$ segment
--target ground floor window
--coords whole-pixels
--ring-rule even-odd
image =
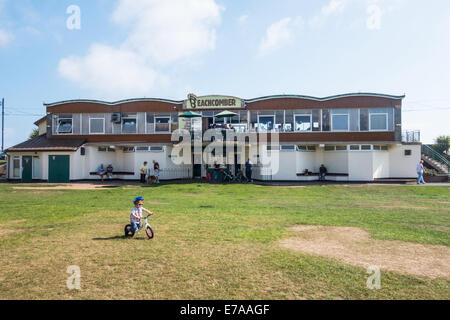
[[[38,179],[40,178],[39,161],[39,157],[35,156],[34,155],[32,162],[32,172],[33,178]]]
[[[13,177],[16,178],[20,178],[20,157],[17,156],[13,158]]]

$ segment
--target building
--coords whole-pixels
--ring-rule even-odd
[[[268,147],[270,153],[278,155],[279,163],[276,168],[258,163],[259,155],[255,155],[254,179],[281,181],[303,181],[316,180],[320,165],[324,163],[329,173],[326,179],[340,181],[371,181],[389,178],[416,178],[416,166],[421,156],[421,144],[417,142],[402,142],[402,96],[367,93],[352,93],[322,98],[294,95],[270,96],[244,100],[236,97],[220,96],[197,97],[193,95],[182,101],[159,99],[133,99],[113,103],[88,100],[75,100],[44,104],[47,115],[35,123],[39,128],[39,136],[8,149],[8,179],[28,182],[33,181],[64,182],[82,180],[98,180],[97,169],[100,164],[113,164],[116,179],[139,180],[139,168],[144,161],[157,160],[161,167],[161,180],[190,178],[205,176],[207,167],[203,158],[194,152],[193,159],[197,159],[196,164],[175,164],[173,150],[178,141],[172,141],[172,133],[181,128],[205,131],[212,127],[221,127],[226,123],[231,123],[237,135],[256,134],[259,145],[265,133],[269,133],[269,142],[276,135],[279,141],[279,147]],[[185,118],[181,116],[189,110],[201,114],[202,118]],[[234,112],[232,117],[216,117],[223,111]],[[236,159],[236,155],[228,155],[224,164],[229,164],[227,159]],[[249,142],[247,142],[245,158],[249,153]],[[237,170],[240,165],[232,165],[233,170]],[[202,141],[203,149],[209,141]]]

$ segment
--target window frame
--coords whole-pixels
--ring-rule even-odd
[[[312,132],[313,127],[312,118],[312,114],[295,114],[293,115],[294,127],[294,132]],[[297,124],[296,117],[298,116],[309,117],[309,122],[310,126],[309,130],[297,130]]]
[[[331,132],[349,132],[350,130],[350,117],[349,113],[339,113],[333,114],[331,111]],[[334,117],[337,116],[346,116],[347,118],[347,129],[335,129],[334,126]]]
[[[56,119],[57,120],[56,133],[56,135],[73,135],[73,116],[70,118],[65,118],[67,117],[61,118],[58,115]],[[71,131],[69,132],[59,132],[60,125],[60,121],[62,120],[70,120],[71,122]]]
[[[276,116],[275,114],[271,115],[262,115],[258,114],[257,117],[258,131],[261,132],[260,130],[260,118],[273,118],[273,125],[272,129],[263,131],[262,132],[271,132],[276,129]]]
[[[133,116],[126,115],[128,116],[126,117],[121,116],[121,134],[137,134],[138,132],[138,124],[137,113]],[[136,129],[135,132],[124,132],[123,130],[124,124],[124,120],[135,120],[136,126],[135,125]]]
[[[12,161],[13,162],[12,169],[13,169],[12,176],[14,178],[21,179],[22,167],[22,161],[21,156],[13,156]],[[19,165],[17,169],[18,169],[18,176],[15,175],[15,170],[16,168],[13,161],[18,160]]]
[[[154,133],[156,134],[160,134],[171,133],[171,129],[172,117],[171,115],[167,116],[160,116],[154,115]],[[169,127],[168,131],[157,131],[156,125],[157,127],[157,120],[159,119],[168,119],[168,127]]]
[[[380,132],[389,131],[389,114],[387,113],[373,113],[369,111],[369,131],[378,132],[376,131]],[[372,129],[372,118],[371,120],[372,115],[384,115],[386,118],[386,123],[385,121],[386,127],[386,129]]]
[[[106,122],[105,117],[101,118],[93,118],[89,117],[89,132],[90,136],[92,134],[105,134],[106,126]],[[103,120],[103,132],[99,132],[93,133],[91,130],[91,120]]]

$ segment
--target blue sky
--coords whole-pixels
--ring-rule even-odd
[[[421,129],[423,143],[430,143],[438,135],[450,133],[450,2],[446,0],[421,1],[417,0],[321,0],[313,1],[291,0],[276,1],[254,0],[237,1],[201,0],[70,0],[20,0],[0,0],[0,96],[6,99],[5,148],[24,141],[33,128],[33,122],[46,113],[42,103],[81,98],[113,101],[135,97],[153,97],[183,100],[190,91],[198,95],[219,94],[250,98],[275,94],[301,94],[321,97],[350,92],[372,92],[398,95],[405,94],[403,119],[404,129]],[[66,12],[73,4],[80,9],[80,29],[68,28],[78,21],[74,11]]]

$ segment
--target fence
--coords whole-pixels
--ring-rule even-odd
[[[406,131],[402,133],[402,142],[420,142],[420,131],[418,130],[414,130],[412,131]]]
[[[165,180],[186,179],[191,179],[192,177],[192,169],[188,167],[185,167],[181,168],[168,168],[160,169],[160,175],[159,173],[160,180]],[[151,170],[151,174],[155,174],[153,170]]]

